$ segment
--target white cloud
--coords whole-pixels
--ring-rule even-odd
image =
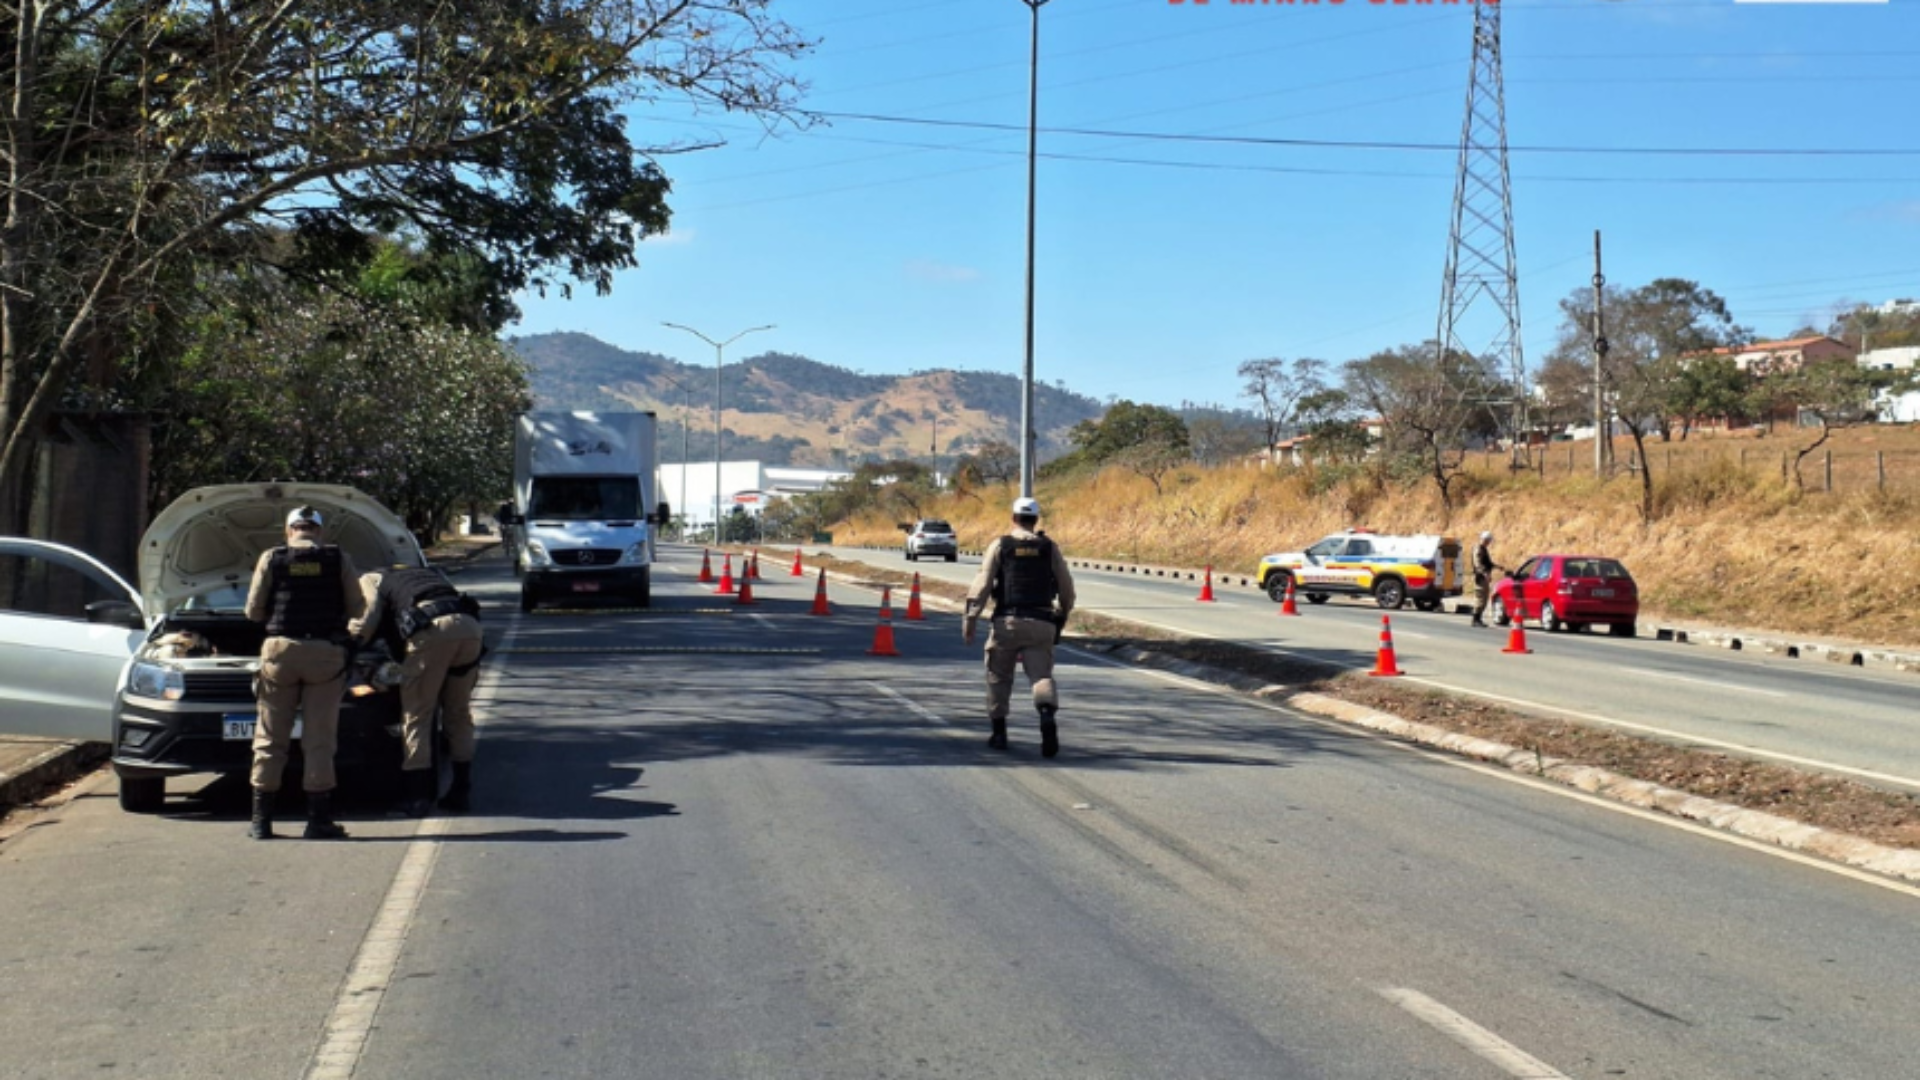
[[[978,280],[981,276],[980,272],[975,268],[949,265],[923,259],[909,260],[904,267],[908,276],[927,281],[952,283]]]
[[[695,230],[689,229],[671,231],[647,237],[643,243],[655,245],[684,245],[692,243],[696,235]]]

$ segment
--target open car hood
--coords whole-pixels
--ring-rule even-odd
[[[140,545],[138,571],[141,595],[150,618],[185,608],[239,610],[243,607],[254,568],[262,553],[285,542],[285,519],[292,509],[311,505],[325,520],[324,542],[340,546],[361,572],[398,566],[426,566],[425,556],[402,520],[364,493],[348,486],[291,482],[268,482],[211,486],[190,490],[163,510],[146,530]]]

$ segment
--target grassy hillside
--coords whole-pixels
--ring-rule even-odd
[[[1604,483],[1581,475],[1513,476],[1491,469],[1474,471],[1455,484],[1466,492],[1449,523],[1429,485],[1410,487],[1359,479],[1328,483],[1325,476],[1249,468],[1189,469],[1163,481],[1164,496],[1136,474],[1111,469],[1091,479],[1042,486],[1037,494],[1048,511],[1044,528],[1076,555],[1218,567],[1233,573],[1250,573],[1263,553],[1296,549],[1329,532],[1356,525],[1394,532],[1447,532],[1467,540],[1485,528],[1496,532],[1495,557],[1512,566],[1531,553],[1551,550],[1609,554],[1622,558],[1640,582],[1647,616],[1848,638],[1920,648],[1920,470],[1908,465],[1881,491],[1872,481],[1819,493],[1817,469],[1808,470],[1809,491],[1797,491],[1779,479],[1778,438],[1751,452],[1744,469],[1728,446],[1687,445],[1671,471],[1654,455],[1663,517],[1650,526],[1640,524],[1638,478],[1625,475]],[[966,543],[978,545],[1004,530],[1011,489],[948,496],[937,512],[952,521]],[[1831,443],[1837,460],[1875,460],[1875,453],[1920,444],[1920,429],[1882,427],[1839,432]],[[894,517],[875,513],[836,528],[836,540],[897,544]],[[1575,446],[1575,460],[1591,461],[1592,448]]]

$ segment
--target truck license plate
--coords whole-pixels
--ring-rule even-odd
[[[248,713],[229,713],[222,716],[222,738],[229,741],[246,740],[250,741],[254,736],[256,720],[256,714]],[[293,725],[292,738],[297,739],[302,736],[303,720],[297,717]]]
[[[572,583],[572,591],[579,593],[593,593],[600,591],[600,583],[596,581],[580,581]]]

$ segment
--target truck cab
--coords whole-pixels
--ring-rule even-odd
[[[642,607],[650,606],[650,571],[656,555],[656,527],[670,520],[670,507],[654,498],[659,490],[654,413],[526,413],[520,418],[515,447],[515,505],[509,525],[516,571],[522,579],[521,609],[530,612],[547,599],[619,597]]]

